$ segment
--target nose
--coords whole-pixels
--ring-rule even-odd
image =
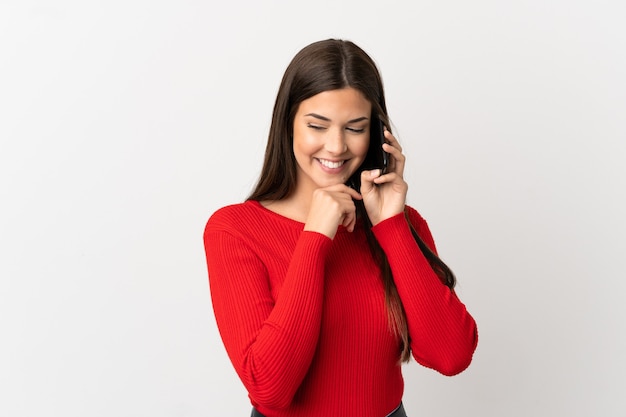
[[[347,144],[345,138],[345,134],[343,129],[331,129],[328,134],[325,144],[325,149],[330,153],[335,155],[339,155],[347,151]]]

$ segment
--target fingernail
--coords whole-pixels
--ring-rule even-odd
[[[378,178],[376,177],[380,176],[381,170],[379,169],[375,169],[377,170],[374,170],[370,172],[371,178]]]

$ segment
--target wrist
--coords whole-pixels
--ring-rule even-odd
[[[332,227],[325,226],[313,223],[311,225],[308,221],[307,223],[305,223],[303,231],[312,232],[318,233],[326,236],[332,240],[335,236],[337,231],[337,227],[332,228]]]

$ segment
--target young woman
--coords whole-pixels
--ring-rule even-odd
[[[401,364],[413,356],[416,361],[445,375],[459,374],[470,364],[477,342],[476,324],[454,292],[455,277],[447,266],[439,259],[428,226],[416,210],[405,205],[408,186],[403,178],[405,159],[400,145],[387,127],[382,145],[380,125],[389,126],[381,77],[372,59],[361,49],[350,41],[328,40],[310,44],[296,55],[285,72],[276,100],[262,172],[258,184],[246,202],[222,208],[210,217],[204,235],[212,302],[219,330],[232,364],[249,393],[254,416],[279,417],[367,417],[404,416]],[[386,170],[379,164],[384,151],[390,156]]]

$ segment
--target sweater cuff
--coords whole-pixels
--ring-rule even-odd
[[[402,212],[396,215],[382,221],[371,228],[376,238],[383,249],[396,242],[407,238],[413,241],[413,238],[405,214]]]
[[[321,233],[313,231],[303,231],[298,242],[297,247],[302,247],[304,254],[309,254],[314,253],[323,257],[325,257],[329,251],[332,245],[332,239],[325,235]]]

